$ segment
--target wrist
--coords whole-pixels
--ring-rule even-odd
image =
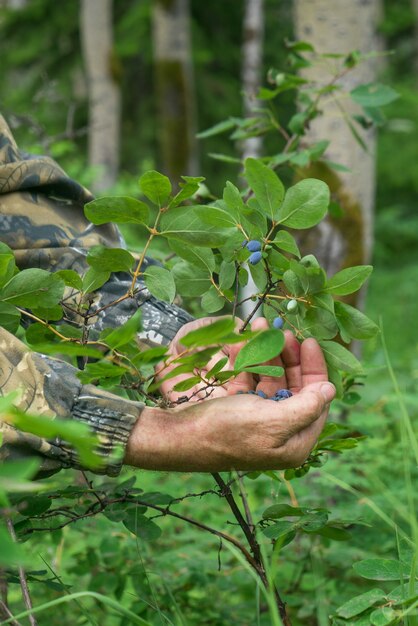
[[[187,471],[190,465],[189,445],[193,437],[191,432],[194,428],[193,420],[188,419],[180,416],[177,411],[168,409],[161,409],[157,407],[144,407],[139,418],[131,432],[126,448],[124,463],[143,469],[156,470]]]

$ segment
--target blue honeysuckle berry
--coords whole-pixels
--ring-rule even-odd
[[[282,317],[278,316],[279,317],[275,317],[273,321],[273,327],[277,329],[281,329],[283,327],[284,323],[284,321]]]
[[[264,399],[267,399],[267,394],[264,392],[260,390],[256,392],[257,395]]]
[[[279,399],[284,399],[292,397],[292,395],[293,395],[291,391],[287,389],[280,389],[275,392],[275,397]]]
[[[257,240],[250,240],[246,245],[247,249],[251,252],[256,252],[261,250],[261,242]]]
[[[249,263],[253,265],[254,265],[260,262],[262,258],[262,254],[260,251],[256,251],[251,254],[248,260]]]

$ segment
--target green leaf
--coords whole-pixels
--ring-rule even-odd
[[[276,523],[263,529],[263,534],[269,538],[274,539],[278,539],[287,535],[293,532],[299,528],[298,522],[294,522],[283,520]]]
[[[312,298],[312,305],[326,310],[333,314],[334,314],[334,300],[331,294],[327,293],[315,293]]]
[[[20,480],[28,480],[34,477],[39,469],[41,463],[40,459],[34,458],[29,458],[25,460],[9,460],[0,466],[0,478],[7,478],[11,477]]]
[[[2,327],[12,334],[14,334],[19,326],[21,314],[13,305],[6,302],[0,302],[0,327]]]
[[[161,529],[152,521],[140,513],[135,509],[129,509],[125,518],[123,521],[124,526],[130,531],[144,541],[152,541],[158,539],[161,534]]]
[[[241,159],[228,155],[220,153],[215,153],[211,152],[207,155],[211,158],[215,160],[227,163],[236,164],[241,164]]]
[[[139,187],[143,194],[154,204],[160,208],[166,205],[169,199],[172,189],[171,183],[168,177],[154,170],[146,172],[139,178]]]
[[[29,564],[31,561],[30,557],[25,555],[22,549],[22,546],[16,543],[12,540],[8,531],[3,525],[0,525],[0,544],[2,548],[0,552],[0,565],[7,567],[15,567],[18,565],[22,565]]]
[[[31,268],[22,271],[15,275],[4,287],[0,293],[0,300],[18,306],[31,308],[33,306],[51,307],[57,304],[63,296],[65,285],[64,281],[59,277],[44,270],[35,268]]]
[[[190,389],[201,382],[201,378],[197,376],[193,376],[185,380],[179,382],[174,385],[173,389],[176,391],[186,391]]]
[[[219,272],[219,285],[221,289],[227,289],[231,287],[234,283],[236,276],[236,268],[235,263],[223,260],[220,267]]]
[[[364,265],[360,266],[355,266],[341,270],[329,279],[324,291],[337,295],[348,295],[358,290],[370,275],[373,269],[373,267],[369,265]]]
[[[226,366],[229,360],[229,358],[227,357],[223,357],[208,371],[206,375],[206,379],[209,380],[213,378],[216,378],[217,374]]]
[[[324,528],[328,520],[328,513],[325,511],[316,511],[312,513],[308,513],[301,517],[299,522],[300,528],[306,532],[310,533],[314,533]]]
[[[3,243],[0,248],[0,287],[7,283],[12,278],[16,271],[16,266],[14,256],[11,250]]]
[[[180,241],[170,240],[170,246],[175,253],[181,258],[189,262],[192,265],[207,270],[208,273],[214,273],[216,265],[214,254],[210,248],[194,247]]]
[[[395,618],[399,617],[399,614],[391,607],[387,606],[383,606],[373,611],[370,615],[370,623],[374,626],[385,626],[392,623]]]
[[[102,286],[109,280],[110,276],[110,271],[100,271],[93,268],[89,268],[83,277],[82,282],[82,292],[87,293],[94,292]]]
[[[36,496],[28,497],[23,500],[19,505],[19,511],[23,516],[28,517],[33,516],[37,516],[47,511],[50,507],[52,503],[52,499],[46,496],[38,494]]]
[[[317,531],[317,534],[336,541],[346,541],[351,540],[352,536],[350,532],[342,528],[333,526],[332,525],[328,525]]]
[[[77,375],[79,379],[83,384],[87,384],[97,380],[103,383],[103,379],[111,378],[120,381],[121,376],[127,373],[127,369],[123,367],[115,365],[108,361],[103,360],[95,363],[88,363],[82,371],[78,371]]]
[[[137,335],[141,328],[141,311],[139,308],[127,322],[116,328],[109,331],[109,329],[105,329],[100,335],[100,340],[104,341],[108,346],[114,349],[126,344]]]
[[[193,206],[176,207],[163,214],[160,223],[160,234],[168,238],[173,238],[195,246],[216,247],[223,244],[228,239],[229,233],[216,226],[208,226],[202,221],[194,210]]]
[[[283,275],[289,268],[291,262],[282,254],[273,248],[268,251],[268,261],[272,272],[279,276]]]
[[[254,192],[260,208],[272,221],[278,221],[280,207],[283,201],[284,195],[284,187],[281,181],[274,171],[259,160],[252,158],[245,159],[245,175],[250,187]]]
[[[115,272],[130,271],[135,261],[134,257],[127,250],[119,248],[109,248],[99,245],[91,248],[87,256],[87,263],[96,270],[104,272]]]
[[[269,506],[263,513],[263,519],[279,519],[283,517],[289,517],[294,516],[299,517],[304,515],[304,510],[299,507],[294,507],[284,503]]]
[[[98,443],[96,436],[92,435],[90,428],[86,424],[72,420],[67,420],[48,417],[40,415],[32,415],[15,408],[13,410],[13,426],[20,430],[34,434],[42,438],[49,439],[54,439],[57,437],[66,441],[71,444],[77,449],[81,462],[90,468],[97,468],[102,465],[103,459],[97,455],[94,451]]]
[[[304,286],[300,277],[296,274],[294,270],[286,270],[283,275],[283,282],[287,289],[288,293],[296,297],[304,295],[305,291]]]
[[[349,619],[358,615],[367,609],[373,606],[378,602],[384,599],[385,595],[384,591],[378,588],[376,588],[356,596],[339,607],[336,612],[338,616]]]
[[[276,234],[274,239],[272,243],[280,249],[295,255],[300,259],[300,252],[296,242],[294,238],[291,234],[284,230],[279,230]]]
[[[283,375],[284,371],[283,367],[278,366],[266,365],[257,365],[253,366],[244,367],[244,371],[254,373],[265,376],[279,377]]]
[[[401,563],[400,561],[389,559],[366,559],[353,564],[354,570],[363,577],[372,580],[398,580],[409,577],[408,570],[405,564]]]
[[[330,194],[328,186],[323,181],[308,178],[300,181],[291,187],[287,191],[278,217],[278,221],[290,228],[303,229],[313,227],[325,217],[328,207],[330,199]]]
[[[208,129],[202,131],[197,134],[197,138],[202,139],[209,137],[231,130],[236,127],[236,122],[234,118],[229,118],[218,123]]]
[[[362,373],[362,367],[360,363],[351,352],[336,342],[330,341],[319,341],[324,354],[325,359],[327,363],[331,368],[335,367],[337,369],[356,374]]]
[[[204,177],[199,177],[181,176],[184,181],[179,183],[180,190],[174,197],[169,204],[167,208],[171,208],[177,206],[182,202],[187,199],[193,196],[199,189],[200,185],[205,179]]]
[[[221,343],[235,330],[235,323],[231,318],[226,317],[215,321],[211,324],[206,325],[190,332],[188,334],[181,338],[181,344],[188,348],[207,346]]]
[[[121,196],[117,197],[102,197],[88,203],[84,206],[84,211],[87,219],[94,224],[99,225],[110,222],[121,223],[126,223],[147,224],[149,217],[149,207],[143,202],[127,196]]]
[[[62,307],[59,305],[54,305],[56,306],[46,308],[42,307],[32,307],[32,313],[41,319],[50,322],[54,321],[58,321],[62,319],[64,314]]]
[[[311,306],[307,312],[303,322],[304,331],[318,340],[321,339],[331,339],[335,337],[338,331],[338,327],[334,315],[327,310]]]
[[[371,83],[369,84],[364,84],[357,87],[350,92],[351,97],[355,102],[363,107],[373,108],[374,107],[379,107],[387,105],[399,98],[400,94],[390,87],[379,83]]]
[[[186,296],[202,296],[211,286],[210,276],[206,270],[194,266],[185,262],[180,262],[175,265],[172,271],[177,289],[180,294]]]
[[[207,292],[203,294],[201,301],[201,305],[204,311],[209,313],[213,313],[219,311],[224,307],[226,302],[225,298],[221,296],[215,286],[211,285],[211,286]]]
[[[176,286],[172,272],[171,272],[164,268],[154,265],[149,265],[143,275],[145,284],[152,295],[161,300],[171,302],[174,300],[176,293]]]
[[[64,280],[66,286],[68,286],[80,291],[82,290],[82,280],[78,273],[73,270],[60,270],[54,273],[58,276]]]
[[[369,318],[363,313],[347,304],[335,300],[335,314],[339,327],[347,333],[351,337],[357,339],[367,339],[375,336],[379,331],[379,327]]]
[[[216,205],[208,205],[194,206],[194,210],[204,224],[207,224],[224,228],[235,228],[241,221],[239,216],[221,201],[217,201]]]
[[[284,345],[284,334],[276,329],[272,329],[261,332],[243,346],[238,354],[234,364],[234,370],[240,371],[249,366],[264,363],[278,356],[282,350]]]
[[[238,188],[229,181],[227,181],[223,193],[223,200],[225,204],[230,210],[233,214],[238,216],[249,211],[245,205]]]

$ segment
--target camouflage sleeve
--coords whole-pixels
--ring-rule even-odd
[[[94,198],[88,191],[66,175],[52,159],[30,155],[19,150],[4,119],[0,114],[0,239],[14,250],[17,265],[21,269],[35,267],[53,271],[70,268],[82,274],[88,267],[86,257],[91,246],[122,247],[124,243],[118,230],[113,224],[94,226],[85,219],[83,208],[85,203]],[[21,386],[23,392],[21,407],[32,412],[74,419],[88,423],[99,436],[101,453],[107,460],[104,472],[113,475],[118,473],[121,464],[110,460],[116,444],[125,444],[142,408],[141,404],[130,402],[89,385],[84,387],[77,378],[75,369],[69,364],[28,351],[15,337],[0,328],[0,392],[4,394]],[[141,307],[143,328],[140,336],[141,340],[153,344],[168,344],[182,325],[192,318],[180,308],[155,299],[141,283],[139,294],[108,308],[102,308],[126,293],[131,283],[130,274],[122,273],[112,274],[109,281],[93,295],[90,312],[101,309],[96,316],[91,318],[91,332],[121,325]],[[9,456],[38,454],[43,458],[42,470],[45,475],[63,467],[79,467],[79,461],[74,450],[62,441],[49,441],[18,431],[0,420],[4,444],[0,454],[0,459]]]
[[[113,476],[118,474],[122,465],[122,460],[117,452],[123,452],[131,431],[139,416],[143,407],[142,403],[129,401],[97,388],[92,385],[82,385],[76,376],[77,370],[69,364],[31,351],[13,335],[0,327],[0,396],[16,390],[21,392],[16,406],[35,415],[72,419],[90,426],[99,439],[96,451],[105,462],[98,472]],[[62,439],[46,440],[32,434],[20,431],[2,420],[0,415],[0,431],[3,440],[0,450],[0,462],[9,458],[13,459],[30,456],[40,456],[42,460],[39,476],[46,476],[62,468],[72,467],[83,469],[75,450]]]
[[[85,260],[91,246],[124,247],[124,241],[115,225],[94,226],[85,218],[83,208],[85,203],[93,199],[90,192],[73,180],[50,158],[30,155],[19,150],[4,119],[0,114],[0,239],[14,250],[18,268],[38,267],[52,271],[63,269],[72,269],[82,274],[89,266]],[[100,331],[107,327],[116,327],[127,321],[140,306],[142,313],[142,329],[140,338],[150,344],[168,344],[182,326],[192,319],[190,315],[178,307],[156,299],[146,289],[142,282],[137,295],[108,308],[102,308],[128,292],[132,280],[128,273],[119,272],[111,275],[110,280],[99,290],[95,292],[90,311],[101,310],[92,320],[92,331]],[[145,263],[154,263],[150,258]]]

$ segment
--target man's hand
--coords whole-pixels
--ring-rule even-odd
[[[145,407],[128,441],[125,463],[147,469],[181,471],[208,471],[280,469],[297,466],[304,462],[323,428],[328,412],[329,404],[335,395],[335,388],[328,382],[326,365],[320,347],[314,339],[307,339],[300,345],[291,333],[286,331],[286,344],[280,356],[273,362],[284,367],[284,375],[279,378],[263,377],[252,383],[269,396],[280,387],[290,389],[294,395],[290,398],[280,402],[265,400],[255,395],[231,395],[180,406],[167,410]],[[258,320],[257,325],[266,323]]]
[[[160,387],[161,393],[173,403],[186,395],[190,401],[198,401],[208,397],[212,399],[235,394],[239,391],[247,391],[260,389],[264,391],[265,382],[271,382],[275,390],[280,388],[280,379],[263,376],[259,377],[249,373],[241,373],[221,386],[209,387],[203,383],[196,385],[186,392],[173,391],[173,387],[183,380],[190,378],[191,374],[180,374],[164,381]],[[176,335],[170,344],[168,353],[171,361],[183,353],[185,348],[181,343],[182,338],[190,332],[211,324],[220,318],[214,317],[205,317],[185,324]],[[218,361],[226,356],[228,360],[223,369],[228,370],[233,369],[235,360],[244,342],[223,346],[208,362],[200,371],[204,378]],[[253,331],[269,329],[267,320],[263,318],[258,318],[250,325]],[[178,365],[173,363],[163,368],[157,366],[157,380],[163,378]],[[236,330],[242,326],[243,321],[236,317]],[[281,365],[280,359],[274,359],[268,364]]]

